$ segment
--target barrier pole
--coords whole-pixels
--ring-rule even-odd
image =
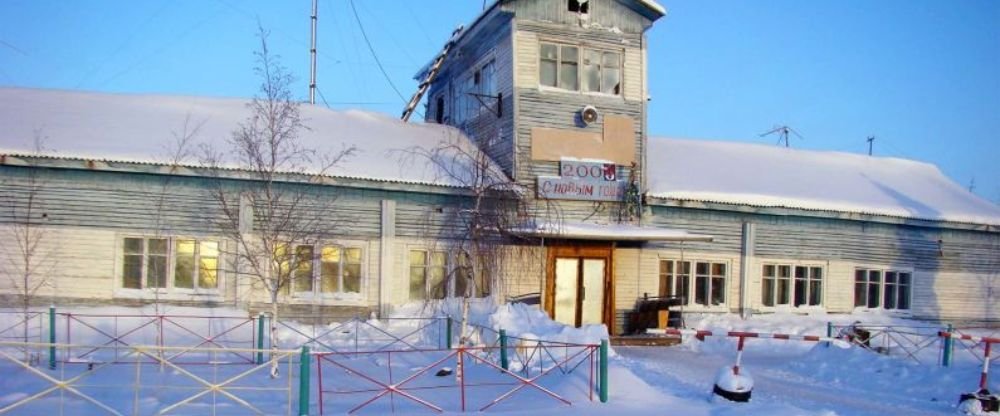
[[[55,307],[53,304],[49,309],[49,340],[50,344],[49,351],[49,367],[52,371],[56,369],[56,346],[55,348],[56,340],[56,318]]]
[[[310,377],[310,355],[308,346],[303,346],[301,351],[300,358],[299,387],[299,410],[298,414],[301,416],[309,416],[309,399]]]
[[[741,336],[738,339],[737,352],[736,361],[733,370],[734,375],[740,375],[740,370],[743,352],[744,347],[744,343],[745,337]]]
[[[508,340],[504,329],[499,329],[500,345],[500,351],[501,367],[505,370],[509,370],[509,361],[508,357],[507,348]]]
[[[257,323],[257,346],[256,364],[258,365],[263,364],[264,336],[265,327],[265,316],[263,312],[259,312]]]
[[[991,347],[992,343],[987,341],[985,344],[984,360],[979,385],[981,391],[987,388],[988,376],[988,372],[990,364]]]
[[[950,366],[953,348],[953,340],[950,336],[948,337],[944,337],[942,356],[942,366],[946,367]],[[953,328],[952,324],[948,324],[946,329],[949,334],[953,332]]]
[[[604,338],[601,342],[599,352],[599,398],[602,403],[606,403],[608,399],[608,340]]]

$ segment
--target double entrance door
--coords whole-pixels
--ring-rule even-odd
[[[553,320],[573,326],[604,323],[610,325],[610,301],[613,294],[610,276],[612,275],[611,256],[612,251],[610,247],[569,246],[549,247],[548,262],[546,308]]]

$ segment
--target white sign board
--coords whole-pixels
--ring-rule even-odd
[[[571,159],[563,159],[560,163],[560,177],[542,176],[537,177],[537,192],[539,197],[551,199],[601,201],[622,201],[626,183],[617,179],[617,168],[614,163],[599,161],[582,161]]]

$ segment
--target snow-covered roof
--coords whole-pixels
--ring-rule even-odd
[[[710,235],[694,234],[680,230],[622,224],[600,224],[564,221],[551,223],[541,223],[512,230],[515,234],[537,237],[598,240],[633,241],[713,241]]]
[[[193,143],[211,143],[216,149],[223,150],[232,131],[249,116],[248,99],[145,95],[132,95],[0,87],[0,154],[33,155],[33,139],[37,131],[44,138],[45,156],[93,160],[147,163],[165,163],[171,160],[169,148],[175,141],[175,134],[182,134],[187,119],[190,128],[202,124]],[[441,176],[437,167],[426,158],[407,156],[404,150],[416,147],[432,150],[444,142],[458,143],[471,149],[473,145],[457,129],[437,124],[406,123],[387,115],[356,110],[334,111],[323,107],[304,104],[300,106],[300,115],[309,129],[300,132],[301,147],[333,155],[345,147],[355,146],[356,152],[325,173],[334,177],[449,186],[461,186],[458,181]],[[188,160],[181,164],[196,165],[196,160]]]
[[[973,194],[946,177],[936,166],[926,163],[896,158],[878,157],[839,152],[802,150],[767,145],[717,141],[650,138],[648,149],[648,195],[660,198],[768,207],[776,207],[880,215],[916,219],[992,225],[1000,225],[1000,207]]]

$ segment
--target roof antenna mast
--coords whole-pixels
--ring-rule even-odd
[[[311,64],[309,91],[309,100],[310,104],[315,105],[316,79],[316,65],[317,61],[316,56],[317,52],[316,43],[317,38],[318,0],[313,0],[312,3],[311,26],[311,46],[310,50]]]
[[[779,134],[779,139],[777,144],[784,142],[785,148],[790,147],[789,142],[789,133],[793,134],[800,139],[804,139],[805,138],[801,135],[794,129],[786,125],[780,126],[775,126],[772,130],[759,134],[759,137],[763,137],[774,134]]]

